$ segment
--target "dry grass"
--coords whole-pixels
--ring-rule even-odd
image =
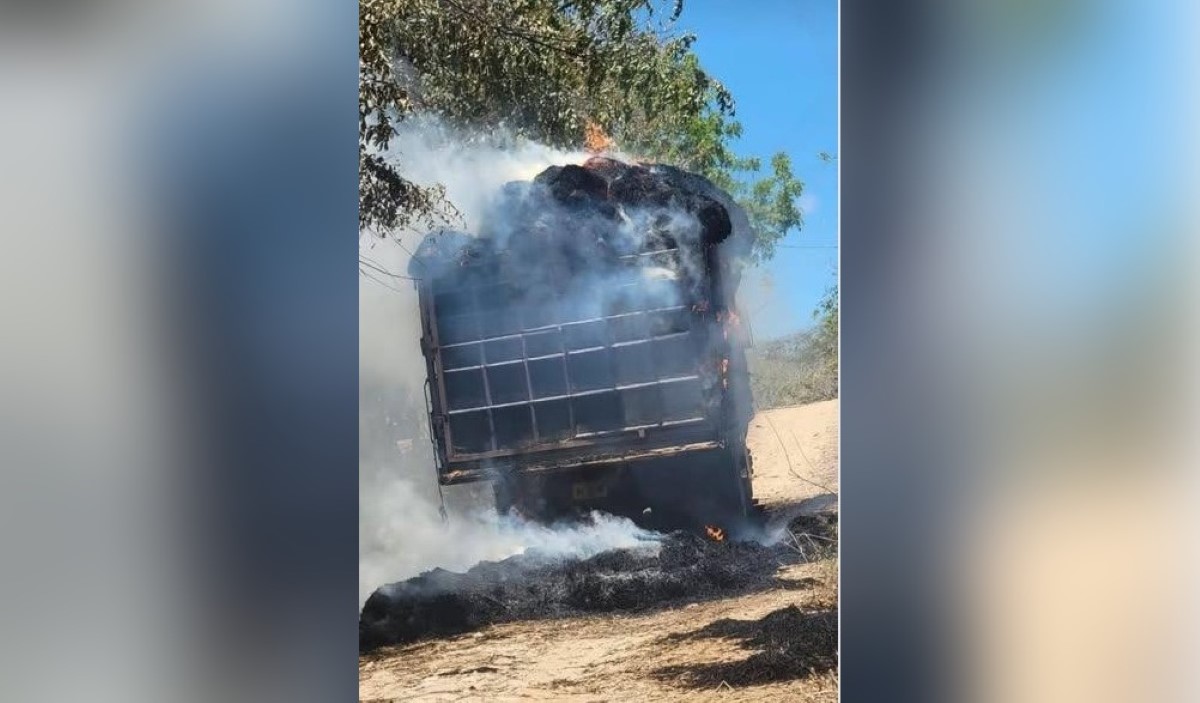
[[[831,345],[825,335],[815,332],[800,332],[780,339],[762,343],[747,351],[750,379],[755,408],[761,410],[805,404],[831,399],[838,396],[838,373],[836,337]]]

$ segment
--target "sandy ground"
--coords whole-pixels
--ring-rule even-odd
[[[784,568],[779,588],[717,600],[685,604],[648,613],[606,615],[495,625],[473,634],[380,650],[360,659],[360,701],[504,701],[553,700],[576,701],[722,700],[737,701],[837,701],[837,671],[814,673],[784,681],[735,685],[722,680],[722,672],[756,654],[735,638],[696,636],[701,629],[719,619],[754,620],[792,604],[807,612],[836,608],[837,564],[833,558]],[[755,496],[771,511],[799,505],[822,510],[836,506],[838,445],[838,400],[759,413],[751,424],[749,443],[754,459]]]
[[[752,457],[754,476],[754,495],[766,508],[802,502],[807,506],[826,508],[835,506],[838,487],[839,403],[837,399],[813,404],[777,409],[757,414],[751,421],[747,441]]]

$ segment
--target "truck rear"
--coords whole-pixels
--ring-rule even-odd
[[[430,422],[440,483],[492,482],[498,509],[548,521],[593,510],[625,515],[650,528],[738,529],[752,512],[750,462],[744,443],[751,407],[741,325],[734,304],[739,262],[747,242],[745,216],[724,194],[703,179],[669,167],[634,165],[596,158],[583,166],[552,167],[529,183],[508,184],[475,235],[440,231],[425,238],[409,266],[418,286]]]

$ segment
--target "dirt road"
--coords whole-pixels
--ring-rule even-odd
[[[719,699],[733,701],[837,701],[837,672],[816,664],[797,679],[794,666],[783,667],[762,654],[761,642],[779,628],[827,638],[836,619],[837,563],[833,558],[783,568],[779,588],[712,601],[688,603],[650,613],[605,615],[496,625],[468,635],[379,650],[360,659],[360,701],[514,701],[521,700],[618,701]],[[776,512],[799,507],[814,510],[835,509],[837,488],[838,400],[759,413],[751,424],[749,443],[754,460],[755,494],[767,509]]]

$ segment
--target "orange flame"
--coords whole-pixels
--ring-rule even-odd
[[[708,537],[717,542],[722,542],[725,538],[725,533],[721,528],[709,525],[705,527],[705,531]]]
[[[584,145],[586,150],[592,153],[597,154],[610,150],[614,143],[600,125],[592,120],[588,120],[585,126]]]

